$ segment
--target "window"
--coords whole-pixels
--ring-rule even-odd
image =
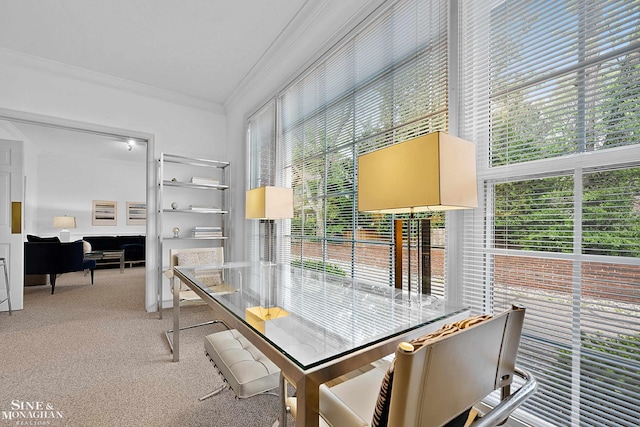
[[[275,159],[252,148],[253,169],[263,171],[262,159],[271,158],[269,179],[294,187],[295,215],[282,241],[281,259],[310,268],[384,284],[392,283],[392,217],[356,212],[357,156],[378,148],[454,125],[453,132],[477,145],[480,208],[448,214],[449,240],[463,247],[446,271],[458,279],[434,292],[450,292],[480,313],[498,312],[517,302],[528,307],[518,363],[532,371],[540,381],[539,391],[518,414],[534,425],[575,426],[634,426],[640,418],[640,321],[640,246],[640,0],[583,1],[579,0],[497,0],[460,2],[400,0],[384,7],[275,96],[269,149],[278,151]],[[432,221],[434,239],[443,243],[444,217]],[[434,253],[434,283],[445,276],[436,266],[439,256],[445,257],[445,247]]]
[[[540,383],[538,393],[525,405],[534,425],[542,420],[554,425],[591,426],[633,426],[640,415],[636,402],[640,396],[640,325],[637,321],[640,305],[640,185],[640,1],[521,1],[509,0],[489,2],[464,2],[461,17],[463,114],[461,136],[478,143],[480,180],[484,194],[482,208],[465,214],[463,288],[464,299],[479,311],[501,311],[513,303],[522,303],[528,308],[518,362],[535,373]]]
[[[251,188],[254,188],[267,185],[275,185],[276,155],[276,133],[275,129],[276,125],[275,102],[272,100],[251,117],[248,122],[248,137],[250,148],[250,157],[251,161],[250,170],[250,178]]]
[[[248,119],[247,136],[251,161],[250,168],[250,188],[279,185],[275,180],[276,172],[276,109],[275,100],[271,100]],[[249,226],[251,231],[250,243],[248,248],[249,254],[249,259],[268,259],[267,247],[277,247],[273,241],[261,246],[259,242],[264,242],[268,234],[274,239],[273,234],[269,233],[263,221],[252,221]]]
[[[398,1],[360,28],[286,88],[279,96],[282,131],[279,157],[285,160],[282,166],[282,182],[290,182],[294,190],[294,218],[291,223],[290,246],[290,262],[335,274],[387,285],[393,283],[392,220],[391,215],[377,215],[357,212],[357,156],[385,146],[437,130],[446,130],[448,125],[448,56],[447,46],[448,2],[440,0],[426,1]],[[442,292],[442,260],[433,270]],[[444,248],[434,249],[436,261],[443,258]],[[443,228],[443,217],[433,222],[433,226]]]

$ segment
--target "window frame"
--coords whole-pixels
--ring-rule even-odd
[[[493,313],[497,306],[493,296],[495,281],[494,256],[517,256],[568,261],[576,266],[589,262],[618,263],[631,266],[640,266],[640,258],[584,254],[581,245],[573,243],[573,253],[496,249],[493,240],[495,235],[491,220],[495,214],[494,192],[496,183],[514,182],[535,177],[546,177],[571,174],[576,178],[574,188],[574,212],[581,212],[581,179],[583,172],[602,168],[626,166],[640,166],[640,161],[629,161],[640,158],[640,145],[631,145],[496,166],[491,164],[488,145],[490,138],[488,119],[480,109],[468,115],[462,95],[479,99],[490,96],[488,90],[469,86],[468,81],[479,77],[468,75],[461,58],[467,53],[463,46],[465,42],[465,3],[449,0],[448,22],[448,116],[449,132],[475,142],[478,146],[477,157],[479,209],[471,211],[446,212],[446,243],[445,278],[447,299],[453,302],[470,304],[476,312]],[[279,158],[283,165],[289,163],[281,154],[283,137],[282,114],[282,96],[294,81],[274,95],[276,104],[276,121]],[[519,410],[516,415],[537,425],[547,425],[545,421],[528,412]],[[582,222],[577,219],[574,223],[573,237],[574,243],[582,240]],[[487,118],[486,126],[470,130],[474,122]],[[278,181],[286,185],[291,185],[290,175],[285,172]],[[573,377],[575,392],[579,392],[579,370]],[[282,246],[287,247],[291,237],[290,231],[282,237]],[[360,242],[356,239],[350,239],[353,264],[355,256],[354,247]],[[326,247],[327,237],[326,233],[322,236],[323,246],[323,261],[326,261]],[[467,255],[475,250],[483,256],[477,260],[471,259]],[[313,66],[301,71],[299,78],[313,71]],[[580,310],[578,298],[574,303],[574,309]],[[579,282],[579,277],[573,276],[572,280]],[[579,349],[573,357],[580,357]],[[494,6],[502,1],[493,1]],[[580,343],[580,336],[574,338]],[[471,283],[474,290],[469,291]],[[466,233],[473,233],[470,238]]]
[[[587,254],[582,251],[582,175],[591,171],[640,166],[640,144],[573,153],[550,158],[513,163],[496,166],[491,164],[490,152],[491,131],[489,124],[490,113],[482,110],[479,102],[473,109],[466,109],[464,104],[459,107],[460,135],[478,143],[478,157],[479,212],[464,214],[463,234],[469,234],[463,240],[464,249],[458,261],[464,270],[460,281],[462,300],[472,305],[476,311],[490,313],[501,307],[496,294],[495,261],[498,256],[512,257],[516,256],[547,260],[558,260],[571,263],[574,267],[569,277],[574,285],[570,308],[573,312],[573,330],[571,356],[572,365],[570,389],[571,403],[569,416],[573,425],[579,425],[581,414],[582,375],[580,362],[589,357],[583,348],[580,324],[582,282],[585,278],[582,266],[589,263],[613,264],[637,268],[640,264],[640,258],[619,256]],[[573,207],[576,217],[573,222],[572,253],[496,248],[493,239],[495,232],[492,220],[496,214],[494,201],[495,185],[541,177],[564,176],[568,174],[574,176]],[[479,99],[490,100],[489,77],[475,74],[477,70],[463,68],[459,78],[460,92]],[[515,415],[533,425],[551,425],[531,412],[519,409]],[[461,31],[458,37],[471,45],[477,40],[489,44],[483,36],[476,33],[472,36]],[[489,69],[489,56],[475,59],[478,68]],[[465,22],[465,29],[471,26],[468,10],[463,10],[458,17]],[[584,98],[579,98],[577,115],[584,119]],[[599,62],[611,59],[612,53],[598,58]],[[588,88],[577,88],[583,97]],[[585,68],[592,64],[586,62],[580,65]],[[550,77],[538,78],[537,84]],[[617,51],[616,55],[623,53],[622,49]],[[523,340],[526,335],[531,332],[524,331]],[[521,352],[519,363],[523,361]]]

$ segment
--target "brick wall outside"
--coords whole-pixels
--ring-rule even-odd
[[[540,258],[496,255],[495,260],[494,279],[496,286],[514,286],[532,289],[539,289],[551,292],[570,295],[573,291],[572,277],[573,261]],[[585,297],[635,303],[640,303],[640,266],[591,262],[583,262],[582,270],[581,294]],[[389,269],[390,246],[356,243],[355,254],[357,263],[365,263],[369,266],[386,270]],[[327,244],[327,251],[329,262],[338,265],[351,262],[352,249],[350,243]],[[299,254],[302,248],[305,258],[321,259],[322,247],[320,243],[305,242],[303,248],[299,241],[292,244],[292,254]],[[432,278],[444,278],[444,248],[434,247],[431,252]],[[412,250],[412,265],[417,266],[417,252]],[[407,258],[405,249],[403,263],[406,271]]]
[[[502,286],[506,285],[534,289],[541,289],[558,293],[569,295],[573,292],[572,274],[573,268],[573,261],[511,256],[495,256],[495,284]],[[579,284],[581,295],[586,298],[604,299],[614,301],[634,303],[640,303],[640,266],[635,266],[594,262],[583,262],[581,270],[582,279]]]
[[[357,262],[367,262],[367,265],[377,268],[384,269],[388,269],[391,249],[390,246],[361,243],[355,243],[355,254]],[[327,244],[327,253],[329,261],[337,264],[344,263],[350,263],[352,251],[351,244],[347,243],[333,243]],[[301,243],[298,240],[291,245],[292,254],[300,254],[301,249],[305,258],[321,259],[322,255],[322,247],[320,243],[310,242]],[[444,248],[432,248],[431,254],[432,276],[440,277],[444,276]],[[417,265],[418,256],[417,252],[413,248],[411,256],[411,261],[413,266]],[[405,250],[403,261],[403,267],[406,268],[408,258]]]

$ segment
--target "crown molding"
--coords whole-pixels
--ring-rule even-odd
[[[298,12],[256,63],[232,92],[223,104],[226,111],[231,111],[237,102],[241,100],[264,75],[268,75],[270,70],[274,69],[292,50],[292,46],[304,39],[304,33],[320,19],[322,13],[334,0],[307,0]],[[342,25],[330,34],[326,35],[325,41],[309,53],[295,69],[289,71],[265,96],[269,97],[284,87],[294,78],[306,69],[333,46],[357,27],[369,16],[377,11],[387,0],[369,0]],[[266,101],[262,97],[255,105],[262,105]]]
[[[226,108],[230,105],[250,91],[250,87],[257,81],[259,76],[267,70],[277,64],[280,57],[287,52],[289,47],[301,36],[305,30],[328,4],[330,0],[317,1],[307,0],[267,49],[234,89],[223,104]]]
[[[61,63],[47,59],[0,47],[0,62],[17,65],[58,76],[82,81],[155,99],[183,106],[212,112],[221,115],[225,115],[224,107],[219,104],[203,99],[163,89],[94,71]]]

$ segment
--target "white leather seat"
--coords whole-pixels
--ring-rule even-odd
[[[232,329],[211,334],[205,337],[204,344],[205,352],[209,357],[238,398],[247,398],[279,387],[280,369],[263,354],[235,329]]]
[[[373,416],[381,384],[391,363],[387,361],[359,375],[352,380],[348,380],[331,387],[320,385],[320,412],[327,420],[338,420],[345,425],[354,426],[369,426]],[[348,406],[344,404],[348,401]]]

